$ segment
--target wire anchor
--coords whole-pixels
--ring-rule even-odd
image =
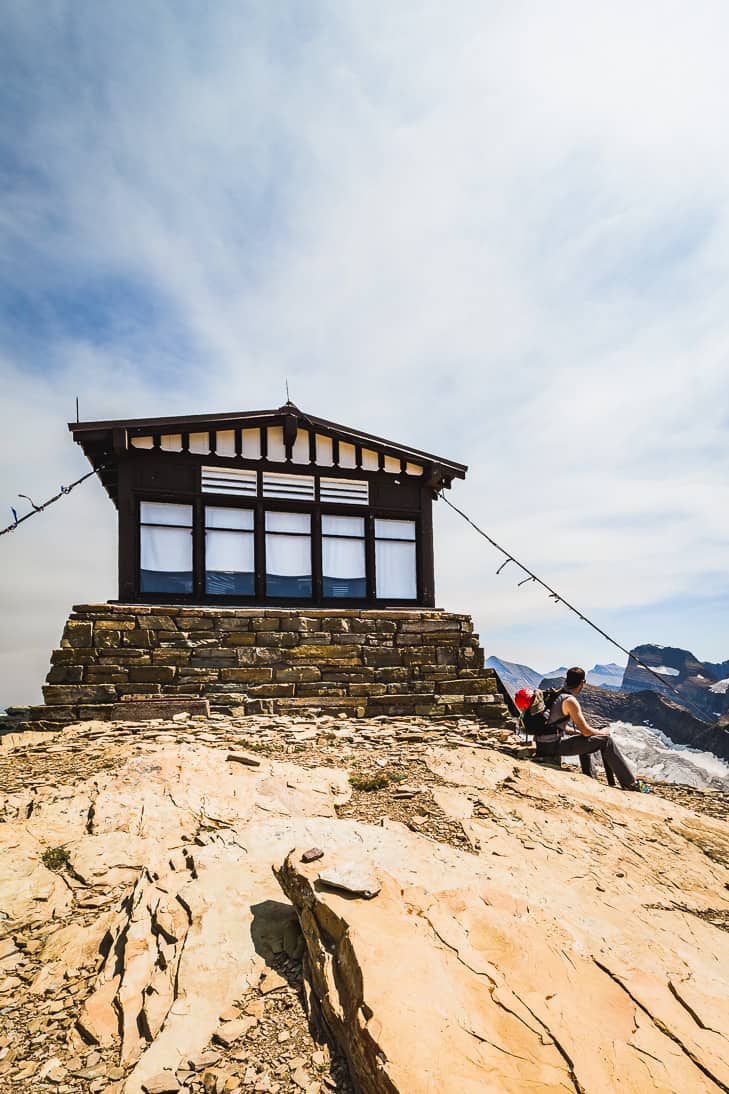
[[[0,536],[12,532],[22,523],[31,517],[44,510],[50,505],[69,493],[77,486],[89,478],[107,469],[105,464],[85,474],[67,486],[61,486],[58,493],[41,504],[37,506],[30,496],[21,493],[17,496],[27,499],[32,507],[30,512],[19,518],[14,507],[10,506],[13,516],[13,523],[0,530]]]

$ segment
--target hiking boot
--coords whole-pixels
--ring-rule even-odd
[[[630,786],[622,788],[629,792],[650,793],[651,789],[649,785],[638,779],[635,783]]]

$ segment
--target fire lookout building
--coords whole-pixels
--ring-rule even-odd
[[[380,716],[473,717],[493,727],[507,727],[508,714],[493,671],[484,667],[484,653],[469,615],[435,609],[432,510],[434,495],[468,470],[463,465],[306,414],[289,402],[276,410],[232,414],[71,423],[69,427],[118,510],[119,584],[116,602],[74,605],[52,657],[40,707],[19,708],[1,722],[41,730],[85,719],[133,721],[182,715],[205,717],[212,711],[237,717],[259,714]]]
[[[345,608],[434,607],[432,508],[435,493],[466,473],[466,466],[309,415],[289,403],[277,409],[245,413],[73,423],[68,424],[119,511],[119,601],[128,604],[260,605]]]

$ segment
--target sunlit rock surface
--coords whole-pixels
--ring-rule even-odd
[[[450,1092],[549,1090],[717,1091],[729,1088],[726,1000],[729,996],[729,836],[726,795],[697,790],[628,794],[573,773],[534,765],[517,739],[466,721],[441,725],[413,720],[220,719],[139,726],[87,723],[0,756],[6,794],[0,798],[0,989],[6,1000],[0,1037],[0,1084],[31,1091],[46,1073],[69,1091],[208,1090]],[[304,852],[316,848],[324,854],[304,864]],[[240,763],[235,756],[245,752],[260,764]],[[44,866],[60,848],[63,861]]]

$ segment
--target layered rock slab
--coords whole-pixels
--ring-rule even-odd
[[[203,1078],[190,1079],[187,1064],[239,1032],[236,1003],[258,991],[281,990],[281,978],[265,968],[264,941],[272,948],[291,927],[291,912],[272,873],[293,846],[324,851],[300,882],[311,890],[310,979],[345,1047],[362,1090],[434,1091],[551,1089],[725,1090],[727,951],[729,835],[726,825],[651,796],[621,794],[568,771],[545,770],[492,748],[440,748],[398,740],[383,726],[381,740],[343,725],[339,756],[375,772],[417,752],[430,768],[432,796],[470,843],[471,854],[425,836],[419,825],[431,799],[419,792],[407,810],[384,792],[362,796],[379,803],[349,821],[337,817],[350,793],[333,744],[325,768],[317,751],[281,753],[281,762],[256,751],[257,768],[226,759],[240,744],[222,721],[183,732],[172,724],[136,734],[97,762],[84,749],[100,727],[65,731],[60,742],[79,771],[62,787],[36,777],[33,795],[18,791],[0,803],[0,868],[8,874],[0,889],[0,964],[23,993],[24,945],[42,941],[41,967],[29,988],[28,1011],[48,1011],[60,996],[77,1031],[53,1048],[73,1074],[71,1059],[98,1047],[102,1073],[134,1094],[162,1073],[199,1091]],[[256,1046],[245,1033],[226,1065],[242,1082]],[[372,898],[363,901],[320,885],[319,874],[362,887]],[[67,850],[70,866],[55,874],[42,864],[42,851],[61,845]],[[46,1067],[36,1048],[29,1067]]]
[[[729,996],[729,946],[726,932],[697,917],[707,907],[726,910],[729,837],[726,825],[690,815],[664,802],[623,794],[566,772],[547,772],[465,750],[432,753],[431,766],[459,787],[436,792],[442,807],[461,819],[479,856],[441,855],[435,878],[433,846],[415,838],[399,860],[369,839],[340,843],[317,862],[302,863],[302,849],[290,853],[277,875],[296,908],[306,940],[311,980],[324,1014],[363,1091],[382,1092],[570,1090],[716,1091],[729,1089],[726,1000]],[[369,901],[345,895],[325,884],[329,869],[376,870],[381,892]]]
[[[118,768],[60,789],[50,787],[35,795],[31,814],[0,826],[0,918],[17,930],[59,920],[59,926],[43,937],[42,966],[30,989],[40,1001],[61,989],[69,976],[90,978],[90,992],[79,1002],[72,1045],[78,1053],[87,1044],[111,1050],[124,1074],[124,1094],[139,1094],[155,1075],[181,1067],[210,1043],[224,1013],[256,984],[265,966],[258,940],[273,912],[281,908],[281,896],[270,865],[297,839],[320,838],[319,820],[336,818],[335,804],[350,796],[345,772],[324,768],[302,769],[292,764],[263,762],[255,769],[227,762],[226,751],[195,745],[183,749],[171,743],[167,746],[143,746],[138,754],[120,754]],[[42,852],[54,847],[64,849],[69,865],[57,874],[43,865]],[[99,903],[106,909],[95,917],[81,910]]]
[[[326,1021],[344,1051],[362,1091],[392,1094],[397,1092],[456,1091],[471,1094],[484,1090],[519,1091],[530,1088],[548,1091],[573,1090],[568,1064],[525,1005],[501,984],[502,998],[492,997],[497,982],[484,968],[472,968],[446,939],[440,939],[426,913],[422,891],[403,891],[395,878],[385,877],[378,898],[364,905],[318,885],[316,868],[297,863],[297,853],[288,857],[277,877],[297,910],[307,944],[311,979]]]

